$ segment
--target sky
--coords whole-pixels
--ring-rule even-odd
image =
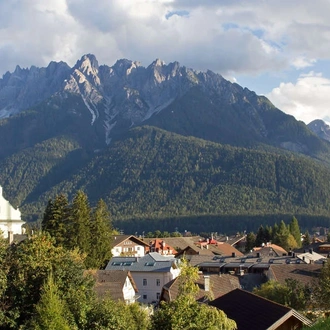
[[[142,66],[147,66],[158,58],[168,63],[176,61],[187,67],[200,71],[212,70],[229,80],[269,98],[275,106],[307,124],[315,119],[322,119],[330,124],[330,26],[330,0],[240,0],[58,0],[0,0],[0,78],[6,71],[13,72],[17,64],[22,68],[28,68],[34,65],[40,67],[47,66],[50,61],[63,61],[72,66],[85,54],[90,53],[95,55],[99,63],[111,66],[119,59],[124,58],[141,62]]]

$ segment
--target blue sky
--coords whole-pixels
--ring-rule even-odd
[[[125,58],[141,62],[145,67],[158,57],[167,63],[178,61],[183,65],[201,71],[209,69],[222,75],[226,78],[260,94],[266,95],[280,109],[307,123],[315,119],[323,119],[330,122],[330,23],[328,16],[330,9],[330,0],[289,0],[252,0],[246,1],[228,0],[48,0],[0,0],[0,76],[7,71],[13,72],[17,64],[22,67],[39,66],[47,66],[50,61],[64,61],[73,66],[83,54],[93,53],[101,64],[113,65],[117,59]]]

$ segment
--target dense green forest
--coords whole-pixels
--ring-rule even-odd
[[[129,228],[134,231],[159,229],[173,231],[177,227],[195,232],[206,231],[229,232],[233,230],[254,230],[262,223],[266,224],[289,219],[294,215],[299,218],[302,227],[317,225],[319,221],[329,225],[330,197],[330,172],[328,166],[311,158],[284,151],[270,152],[240,148],[215,143],[191,137],[184,137],[152,127],[138,127],[113,141],[109,147],[90,156],[80,148],[78,143],[65,136],[50,139],[31,148],[25,149],[6,158],[0,162],[0,177],[6,195],[14,206],[19,205],[26,220],[40,220],[49,198],[53,198],[56,194],[63,193],[71,200],[78,189],[87,193],[92,205],[102,198],[107,203],[116,227]]]

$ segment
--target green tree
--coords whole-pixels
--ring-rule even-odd
[[[69,204],[67,198],[64,194],[60,194],[56,196],[54,202],[51,198],[48,202],[44,214],[42,222],[42,230],[47,232],[54,238],[57,245],[63,245],[63,246],[67,245],[68,239],[68,224],[69,208]]]
[[[262,246],[262,244],[267,242],[266,240],[264,227],[261,225],[258,230],[257,233],[255,241],[256,246],[258,247]]]
[[[179,293],[177,297],[174,301],[168,303],[162,302],[159,309],[157,309],[151,319],[152,329],[176,330],[187,329],[215,329],[232,330],[236,329],[236,323],[227,317],[224,312],[208,305],[196,302],[195,295],[199,289],[195,282],[198,277],[198,268],[190,267],[184,259],[181,269],[181,273],[178,278],[179,282]]]
[[[94,282],[90,277],[84,275],[84,261],[81,256],[77,251],[71,251],[67,250],[61,246],[54,246],[54,240],[48,234],[40,234],[23,241],[16,245],[11,245],[5,259],[8,269],[6,296],[6,306],[8,306],[8,316],[11,312],[11,320],[15,323],[17,327],[30,320],[36,311],[35,306],[39,302],[41,289],[51,272],[64,300],[78,327],[82,327],[86,320],[84,316],[91,300],[94,296],[93,286]]]
[[[7,325],[9,326],[12,322],[11,323],[11,318],[13,317],[9,311],[8,310],[6,303],[6,293],[8,282],[7,275],[8,277],[8,270],[9,272],[8,266],[6,262],[6,256],[8,248],[8,240],[4,239],[2,236],[2,232],[0,229],[0,324]]]
[[[252,232],[251,232],[247,234],[246,239],[245,251],[248,252],[252,250],[256,245],[256,235]]]
[[[93,211],[91,219],[90,228],[90,235],[91,245],[90,252],[86,258],[86,268],[97,268],[104,267],[106,263],[111,257],[112,227],[110,213],[105,202],[101,198]]]
[[[80,251],[86,254],[90,254],[91,249],[90,232],[90,223],[91,211],[87,195],[81,190],[78,190],[73,200],[70,210],[70,228],[69,232],[70,242],[71,248],[79,248]]]
[[[50,274],[47,279],[47,280],[42,289],[41,296],[39,301],[36,306],[36,315],[33,319],[31,323],[31,328],[38,330],[38,329],[43,330],[43,329],[54,330],[62,329],[65,330],[77,329],[76,325],[70,324],[67,318],[68,309],[64,300],[61,298],[59,290],[53,278],[52,274]]]
[[[311,239],[310,235],[308,231],[306,231],[303,237],[302,245],[305,246],[309,246],[311,243]]]
[[[264,233],[264,235],[266,242],[270,242],[272,239],[273,234],[272,231],[272,227],[271,227],[267,225],[265,228]]]
[[[262,284],[260,288],[254,288],[253,293],[273,301],[290,307],[299,310],[305,310],[310,303],[310,288],[307,286],[305,286],[293,279],[286,279],[284,285],[272,280]]]
[[[89,330],[135,330],[137,329],[141,330],[145,330],[149,329],[149,323],[150,325],[149,317],[146,310],[142,309],[139,305],[135,304],[131,305],[127,305],[123,302],[117,302],[107,297],[100,301],[96,301],[90,310],[88,311],[87,316],[88,323],[87,323],[85,328]]]
[[[287,251],[291,248],[292,249],[296,248],[297,246],[296,240],[294,238],[290,232],[288,227],[286,225],[283,220],[280,223],[278,230],[275,236],[274,243],[277,244],[283,248]]]
[[[318,278],[314,280],[313,291],[313,296],[315,300],[314,302],[317,307],[318,308],[322,308],[328,310],[330,309],[330,262],[326,262],[324,266],[322,267],[321,272]]]
[[[294,238],[297,244],[297,247],[300,248],[302,244],[301,241],[301,233],[300,228],[298,222],[298,221],[293,215],[293,217],[289,225],[290,232]]]

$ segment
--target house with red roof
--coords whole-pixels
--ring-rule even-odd
[[[157,238],[149,242],[149,252],[156,252],[164,256],[174,257],[177,253],[177,251],[171,246],[166,243],[165,240]]]

